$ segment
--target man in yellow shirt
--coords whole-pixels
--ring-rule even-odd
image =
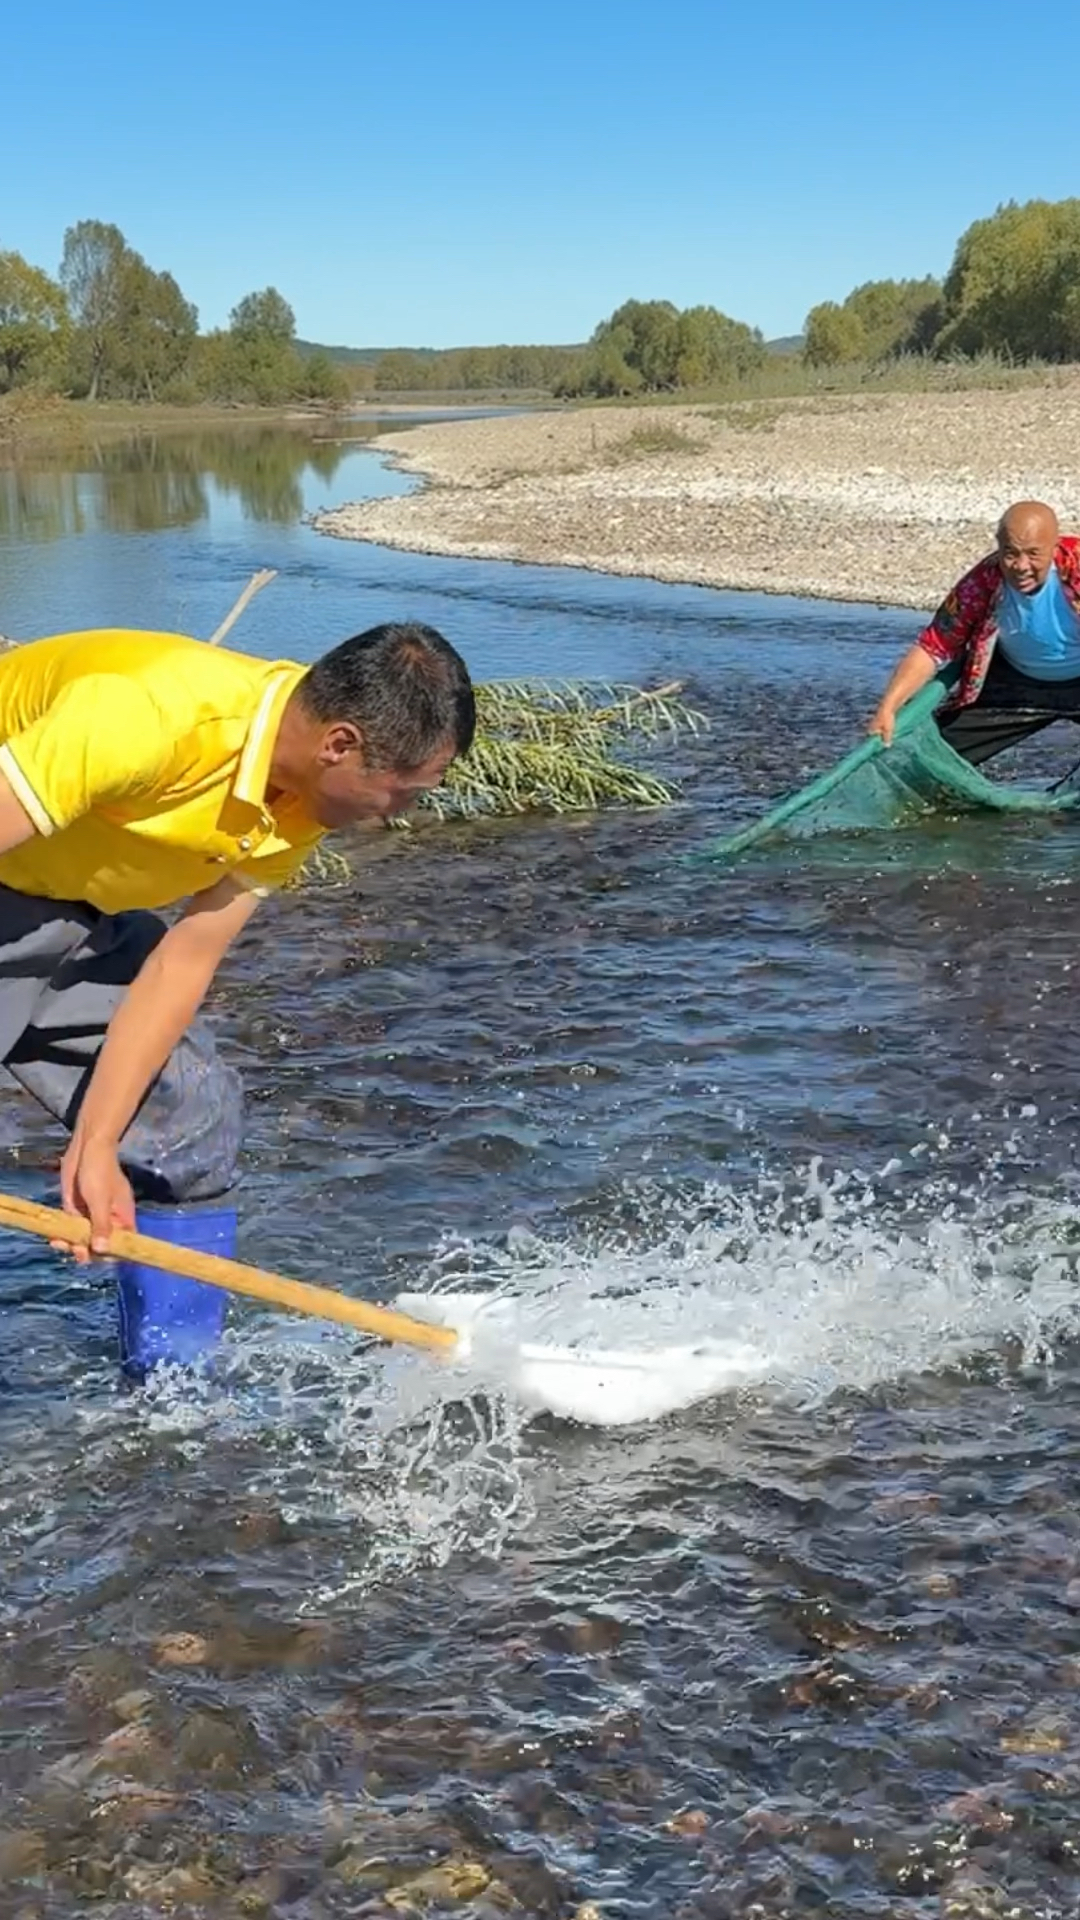
[[[105,630],[46,638],[0,655],[0,1060],[72,1133],[60,1167],[63,1205],[90,1218],[93,1250],[103,1252],[112,1227],[138,1224],[162,1237],[231,1252],[236,1215],[229,1201],[240,1146],[241,1099],[237,1074],[220,1059],[197,1012],[224,954],[263,898],[293,876],[325,831],[363,819],[399,815],[471,745],[476,713],[467,668],[450,644],[432,628],[408,624],[380,626],[344,642],[310,667],[260,660],[169,633]],[[123,1265],[119,1274],[122,1361],[136,1377],[161,1360],[189,1359],[213,1339],[221,1316],[217,1291]],[[150,910],[184,904],[171,926]]]

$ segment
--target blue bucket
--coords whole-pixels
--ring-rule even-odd
[[[229,1305],[226,1291],[131,1261],[117,1262],[116,1275],[121,1369],[129,1379],[142,1380],[152,1368],[164,1364],[191,1365],[217,1347]],[[233,1257],[236,1249],[237,1215],[234,1208],[173,1207],[138,1209],[136,1217],[137,1231],[169,1243],[208,1254]]]

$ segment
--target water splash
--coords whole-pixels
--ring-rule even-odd
[[[246,1496],[273,1506],[287,1527],[300,1534],[340,1535],[333,1581],[320,1583],[309,1603],[316,1608],[422,1566],[443,1565],[462,1550],[474,1559],[498,1559],[511,1532],[527,1524],[531,1509],[521,1458],[522,1412],[504,1395],[477,1392],[438,1366],[401,1352],[372,1346],[336,1330],[316,1331],[259,1315],[249,1317],[230,1334],[212,1368],[200,1379],[162,1369],[142,1395],[142,1417],[149,1428],[204,1456],[225,1446],[244,1455]]]
[[[892,1179],[901,1163],[891,1163],[880,1176],[825,1174],[817,1160],[794,1177],[763,1178],[751,1189],[712,1185],[694,1195],[653,1187],[639,1188],[631,1226],[593,1228],[581,1241],[555,1244],[519,1233],[497,1252],[462,1242],[441,1248],[426,1277],[433,1290],[485,1287],[502,1308],[500,1339],[649,1351],[671,1346],[749,1350],[756,1356],[756,1387],[796,1404],[810,1405],[840,1390],[864,1391],[922,1373],[997,1361],[1049,1368],[1059,1345],[1080,1335],[1075,1212],[1069,1203],[996,1188],[997,1167],[990,1167],[978,1190],[964,1193],[947,1175],[925,1178],[914,1192]]]
[[[512,1231],[501,1246],[449,1240],[437,1249],[419,1283],[432,1291],[480,1288],[510,1308],[498,1339],[470,1370],[246,1308],[206,1374],[162,1372],[138,1395],[119,1393],[105,1361],[55,1416],[70,1431],[62,1449],[55,1431],[22,1457],[0,1507],[0,1534],[17,1556],[34,1547],[34,1567],[12,1598],[16,1615],[57,1591],[46,1571],[49,1540],[63,1542],[90,1487],[100,1496],[156,1461],[181,1464],[199,1501],[228,1507],[251,1501],[277,1513],[291,1538],[312,1542],[315,1573],[305,1608],[349,1608],[378,1585],[424,1567],[495,1560],[529,1533],[539,1457],[559,1452],[558,1431],[547,1430],[538,1451],[530,1409],[516,1402],[507,1354],[515,1340],[640,1349],[737,1341],[758,1363],[727,1401],[734,1418],[770,1400],[805,1409],[841,1392],[868,1392],[952,1369],[1005,1378],[1018,1367],[1048,1370],[1080,1332],[1079,1240],[1069,1196],[1032,1194],[991,1163],[977,1187],[964,1190],[948,1172],[952,1143],[944,1137],[926,1152],[869,1174],[824,1172],[821,1164],[739,1185],[619,1187],[559,1239]]]

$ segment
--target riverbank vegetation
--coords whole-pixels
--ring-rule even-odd
[[[924,354],[935,360],[991,355],[1011,362],[1042,361],[1056,363],[1080,360],[1080,198],[1052,202],[1040,200],[1002,206],[991,217],[975,221],[960,238],[946,279],[872,281],[855,289],[841,302],[825,302],[813,308],[807,319],[803,354],[809,365],[828,366]]]
[[[13,251],[0,252],[0,391],[60,394],[92,403],[125,401],[187,405],[204,402],[280,405],[289,401],[345,402],[351,391],[347,374],[322,351],[298,352],[294,311],[277,289],[270,287],[242,295],[230,314],[228,327],[200,334],[197,310],[169,271],[155,270],[127,241],[117,226],[97,220],[82,220],[66,231],[57,279]]]
[[[770,345],[757,327],[704,303],[681,310],[668,300],[626,300],[580,345],[495,345],[452,349],[324,347],[298,338],[292,305],[273,285],[239,295],[226,326],[200,332],[198,311],[170,271],[153,267],[113,224],[89,218],[68,227],[56,276],[12,251],[0,251],[0,432],[12,433],[51,396],[100,405],[251,408],[332,407],[388,397],[608,400],[787,395],[828,387],[1004,384],[1023,371],[1080,360],[1080,199],[1006,204],[964,231],[946,277],[871,281],[811,309],[803,336]]]

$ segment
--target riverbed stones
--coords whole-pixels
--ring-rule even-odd
[[[569,566],[669,581],[933,609],[956,579],[992,544],[996,521],[1010,500],[1034,495],[1051,500],[1070,529],[1080,522],[1080,489],[1074,452],[1080,427],[1080,377],[1071,368],[1037,386],[1011,390],[892,394],[825,394],[722,408],[705,406],[582,408],[426,425],[372,442],[397,464],[428,479],[428,486],[408,496],[362,502],[317,515],[312,524],[323,533],[422,552]]]

